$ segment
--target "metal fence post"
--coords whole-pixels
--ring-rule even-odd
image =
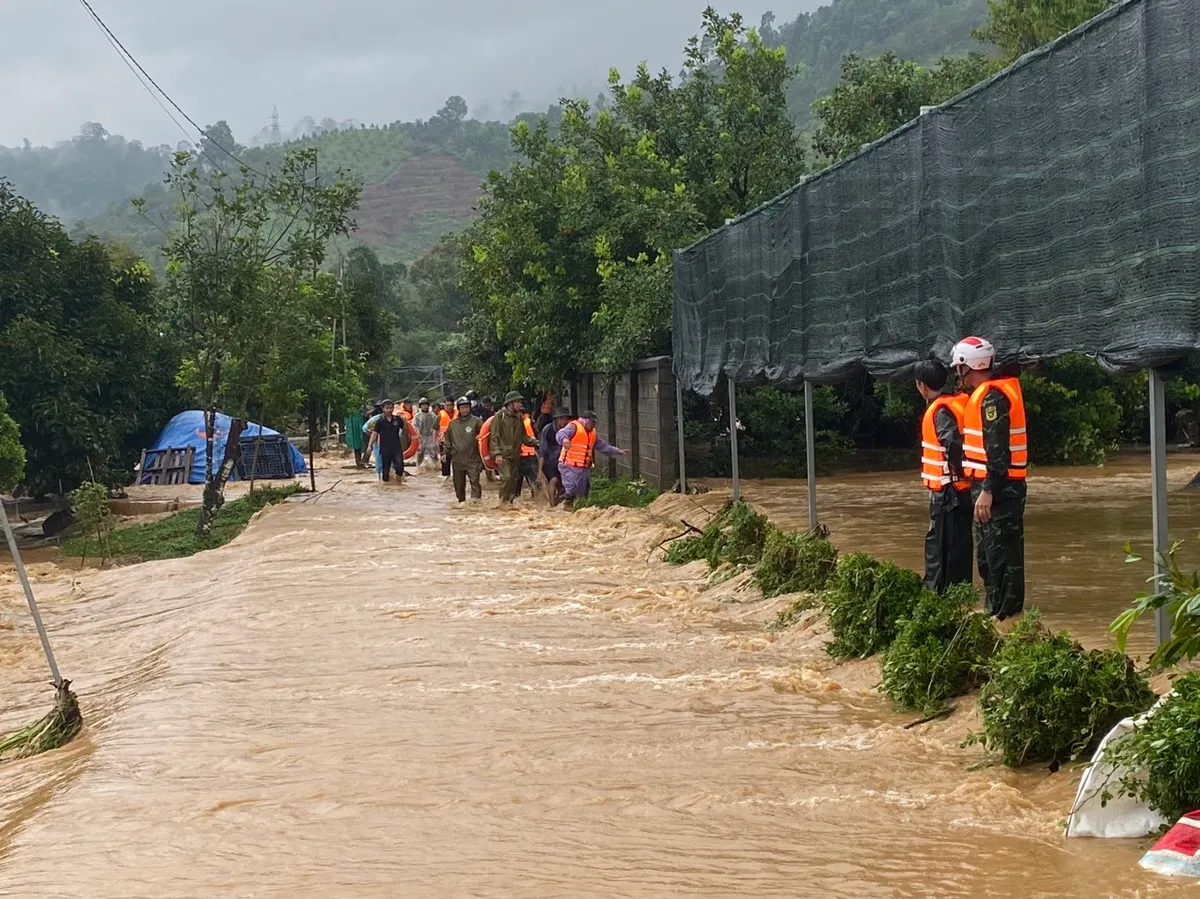
[[[732,498],[734,502],[740,501],[740,489],[738,443],[738,423],[736,407],[736,384],[733,378],[728,378],[729,400],[730,437],[732,468]]]
[[[818,522],[816,499],[815,429],[813,407],[813,387],[810,381],[804,381],[805,420],[808,500],[809,511],[809,529],[816,529]]]
[[[682,384],[676,376],[675,382],[676,416],[677,423],[679,480],[681,494],[687,495],[686,465],[685,463],[683,393]]]
[[[1155,582],[1156,590],[1162,588],[1166,572],[1165,558],[1169,548],[1167,494],[1166,425],[1165,393],[1164,385],[1160,372],[1152,367],[1149,371],[1149,395],[1153,542]],[[1160,645],[1170,637],[1170,622],[1165,608],[1158,608],[1155,617],[1156,642]]]

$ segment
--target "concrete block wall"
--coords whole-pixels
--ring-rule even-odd
[[[566,388],[577,413],[591,407],[598,415],[597,432],[607,441],[633,452],[606,465],[610,474],[642,478],[658,490],[669,490],[678,480],[678,448],[674,378],[669,357],[657,357],[636,362],[631,371],[615,378],[598,374],[584,374]]]

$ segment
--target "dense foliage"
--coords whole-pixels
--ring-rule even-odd
[[[803,592],[813,593],[824,589],[836,570],[838,552],[828,538],[828,530],[822,527],[806,532],[787,532],[772,526],[768,529],[755,577],[766,598],[792,593]]]
[[[1004,764],[1015,767],[1033,761],[1064,761],[1077,759],[1123,718],[1145,711],[1156,700],[1143,675],[1136,670],[1131,660],[1119,651],[1086,650],[1066,633],[1053,634],[1044,627],[1036,610],[1028,610],[988,664],[988,680],[980,694],[983,732],[971,738],[999,754]]]
[[[972,585],[954,585],[941,596],[929,590],[923,592],[911,616],[903,621],[893,642],[884,651],[881,669],[881,691],[900,706],[930,714],[941,708],[947,699],[964,694],[977,687],[986,678],[986,664],[998,646],[999,637],[989,617],[977,611],[978,595]]]
[[[827,651],[835,658],[866,658],[889,647],[895,639],[903,622],[911,617],[925,590],[921,577],[916,572],[901,568],[889,562],[882,562],[862,553],[852,553],[841,558],[828,588],[823,597],[833,640],[827,644]]]
[[[8,414],[7,400],[0,393],[0,492],[10,490],[23,479],[25,464],[25,452],[20,440],[19,426]]]
[[[681,79],[664,72],[654,77],[644,65],[627,85],[614,70],[607,103],[597,111],[584,101],[567,102],[556,126],[545,117],[533,128],[522,122],[514,130],[514,144],[522,160],[504,173],[492,173],[475,222],[465,236],[462,281],[472,310],[460,350],[462,371],[503,375],[493,361],[498,351],[517,385],[550,386],[582,370],[620,371],[637,358],[669,348],[671,290],[670,251],[773,196],[804,173],[804,148],[789,119],[785,93],[794,72],[781,51],[770,49],[734,15],[724,18],[710,8],[704,12],[704,35],[687,43]]]
[[[1162,704],[1130,734],[1109,744],[1105,759],[1115,767],[1130,772],[1115,784],[1106,786],[1106,792],[1112,795],[1128,795],[1147,803],[1170,823],[1200,807],[1200,672],[1193,671],[1175,680],[1172,687],[1175,694]]]
[[[120,248],[106,247],[95,241],[71,242],[57,221],[47,217],[0,180],[0,359],[0,388],[19,427],[28,462],[25,485],[35,492],[64,492],[86,480],[119,481],[170,414],[179,410],[173,375],[178,365],[177,347],[162,327],[154,277],[145,262]]]
[[[1157,668],[1165,668],[1197,658],[1200,654],[1200,572],[1184,573],[1176,556],[1180,545],[1176,543],[1170,547],[1165,559],[1166,575],[1160,582],[1156,577],[1150,580],[1158,588],[1150,592],[1138,593],[1133,607],[1122,613],[1110,626],[1119,649],[1124,650],[1130,629],[1135,622],[1145,614],[1165,610],[1170,626],[1170,636],[1158,645],[1151,657],[1150,664]],[[1142,560],[1127,547],[1127,562],[1137,562]]]
[[[714,569],[724,564],[741,565],[756,565],[761,557],[768,533],[773,527],[766,517],[756,512],[746,502],[726,503],[700,533],[674,541],[668,548],[664,558],[675,565],[703,559]]]

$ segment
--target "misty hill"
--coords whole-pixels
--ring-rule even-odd
[[[365,182],[358,237],[390,261],[414,261],[435,245],[442,235],[461,229],[470,218],[480,185],[490,169],[506,167],[512,160],[508,123],[473,121],[462,98],[454,97],[430,120],[366,126],[351,122],[306,119],[286,130],[269,127],[248,137],[249,147],[236,146],[236,155],[259,168],[288,147],[318,146],[322,166],[348,168]],[[12,181],[17,191],[65,223],[74,237],[88,233],[120,239],[145,253],[161,244],[161,233],[133,211],[127,199],[139,195],[165,221],[171,207],[160,181],[176,146],[149,147],[107,132],[100,124],[86,123],[77,137],[50,147],[0,148],[0,176]],[[769,44],[787,47],[788,59],[804,66],[788,96],[798,124],[808,122],[812,102],[830,92],[838,80],[842,57],[849,52],[875,56],[889,49],[903,57],[929,63],[944,55],[977,50],[969,31],[984,24],[987,14],[986,0],[834,0],[828,5],[778,26],[770,13],[763,17],[762,34]],[[220,122],[212,131],[224,147],[237,145],[227,126]],[[234,165],[211,146],[208,154],[223,164]],[[298,139],[275,142],[294,134]],[[516,118],[535,118],[529,112]]]

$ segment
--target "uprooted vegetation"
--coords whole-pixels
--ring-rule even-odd
[[[948,699],[968,693],[986,681],[988,661],[998,648],[1000,638],[990,618],[976,610],[978,595],[971,585],[961,584],[950,587],[942,596],[928,589],[922,591],[911,617],[901,623],[896,638],[883,653],[881,691],[901,707],[918,710],[927,715],[939,711]]]
[[[1156,699],[1145,677],[1127,656],[1115,650],[1086,650],[1065,632],[1051,633],[1042,623],[1038,611],[1030,609],[1003,643],[988,665],[988,680],[980,692],[983,731],[968,738],[999,754],[1004,764],[1014,767],[1033,761],[1063,762],[1076,759],[1094,745],[1123,718],[1145,711]]]
[[[828,653],[835,658],[867,658],[889,647],[898,634],[901,622],[911,616],[925,588],[922,579],[917,573],[888,562],[879,561],[864,553],[853,553],[839,559],[835,573],[823,598],[833,639],[827,646]]]
[[[1176,680],[1173,685],[1174,694],[1140,722],[1133,732],[1108,744],[1107,760],[1115,769],[1129,772],[1118,783],[1108,785],[1110,795],[1129,796],[1147,803],[1171,822],[1200,807],[1200,672],[1193,671]]]
[[[725,504],[703,531],[675,540],[666,550],[664,560],[677,565],[704,559],[711,571],[755,568],[754,578],[766,598],[792,593],[818,591],[824,588],[835,568],[837,553],[824,527],[801,533],[783,531],[743,502]]]

